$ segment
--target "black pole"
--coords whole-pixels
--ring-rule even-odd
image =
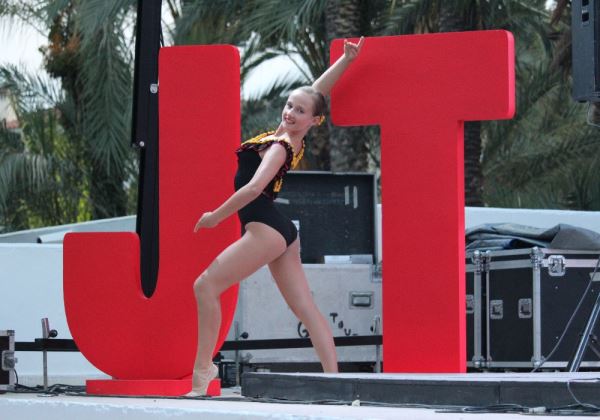
[[[156,286],[159,261],[158,200],[159,196],[158,183],[158,60],[161,36],[161,10],[162,0],[138,0],[137,11],[134,80],[132,134],[131,143],[140,149],[140,159],[136,231],[140,239],[140,261],[143,292],[147,297],[151,296]]]
[[[587,348],[599,315],[600,315],[600,293],[599,293],[588,319],[586,326],[576,350],[569,362],[567,368],[567,372],[577,372],[579,369]],[[594,282],[594,279],[590,280]]]

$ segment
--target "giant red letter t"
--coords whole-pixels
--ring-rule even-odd
[[[383,257],[383,337],[385,372],[462,372],[466,370],[464,238],[463,121],[511,118],[514,112],[514,43],[512,35],[504,30],[373,38],[367,39],[359,56],[332,91],[332,121],[340,125],[379,125],[381,136],[381,158]],[[343,51],[339,41],[332,46],[332,63]]]

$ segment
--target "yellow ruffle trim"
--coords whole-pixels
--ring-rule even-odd
[[[279,141],[283,141],[290,145],[292,152],[292,156],[291,168],[294,170],[303,157],[305,146],[304,140],[303,140],[301,149],[295,156],[293,153],[293,147],[290,141],[286,139],[282,138],[274,139],[273,138],[267,139],[266,137],[275,133],[275,131],[268,131],[243,142],[242,145],[247,143],[256,144],[266,144],[270,142]]]

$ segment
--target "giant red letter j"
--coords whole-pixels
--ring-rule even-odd
[[[146,298],[141,290],[139,237],[133,232],[111,233],[75,233],[66,235],[64,243],[64,296],[66,313],[70,331],[80,350],[91,363],[104,372],[119,380],[146,380],[131,382],[135,389],[123,389],[122,382],[102,383],[105,392],[88,387],[94,393],[126,393],[178,395],[189,391],[191,381],[173,381],[169,384],[165,379],[179,379],[191,375],[197,342],[196,305],[192,290],[193,282],[220,252],[239,237],[239,223],[236,217],[229,218],[216,229],[204,229],[194,234],[194,225],[203,212],[215,209],[233,193],[233,178],[236,164],[234,151],[240,144],[240,95],[239,54],[234,46],[187,46],[161,49],[159,60],[160,89],[159,96],[160,133],[159,152],[159,268],[157,285],[152,298]],[[236,285],[221,297],[222,325],[216,351],[221,346],[233,318],[238,290]]]

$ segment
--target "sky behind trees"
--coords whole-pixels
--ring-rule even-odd
[[[8,19],[0,18],[0,64],[8,64],[23,65],[30,70],[46,71],[42,68],[42,55],[38,50],[41,45],[47,44],[47,37],[40,34],[33,28],[24,25],[20,26],[10,25]],[[286,78],[289,71],[296,75],[298,71],[290,59],[281,55],[256,68],[249,76],[243,87],[243,94],[244,98],[255,96],[267,88],[272,81],[279,77]]]

